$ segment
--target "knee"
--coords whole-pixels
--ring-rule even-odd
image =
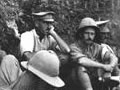
[[[85,67],[81,66],[80,67],[79,65],[78,70],[82,72],[86,72],[87,71]]]
[[[4,58],[2,59],[7,60],[5,59],[10,60],[12,60],[13,62],[13,60],[16,61],[17,61],[16,57],[13,55],[9,55],[11,54],[4,56]]]
[[[86,88],[88,89],[84,89],[87,90],[94,90],[91,88]]]
[[[18,61],[15,56],[11,55],[8,55],[4,56],[4,57],[1,63],[4,64],[9,65],[13,65],[17,63],[18,63]]]
[[[83,90],[93,90],[91,83],[90,78],[88,74],[87,72],[86,74],[86,69],[83,67],[79,67],[73,70],[71,76],[73,77],[71,78],[74,84],[79,87],[83,88]],[[77,69],[77,70],[76,71],[76,69]]]

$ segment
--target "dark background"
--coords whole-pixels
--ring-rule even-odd
[[[82,18],[86,17],[84,16],[89,16],[93,18],[97,21],[101,20],[105,20],[109,19],[111,21],[106,25],[110,28],[114,39],[117,44],[120,45],[120,8],[120,0],[0,0],[0,15],[6,20],[17,19],[18,17],[19,12],[22,10],[30,11],[34,9],[38,3],[43,9],[45,8],[51,10],[52,10],[56,13],[55,16],[56,22],[55,24],[56,28],[56,32],[68,43],[72,43],[74,40],[74,35]]]

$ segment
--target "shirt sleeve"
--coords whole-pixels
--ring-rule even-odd
[[[79,60],[77,59],[81,58],[86,56],[83,54],[81,49],[79,48],[74,44],[73,44],[71,45],[70,46],[71,51],[70,55],[71,53],[71,58],[75,60]]]
[[[106,53],[110,53],[109,54],[111,53],[115,55],[113,51],[110,47],[111,46],[109,46],[105,44],[101,44],[102,48],[102,54],[101,55],[102,59],[105,59],[106,57]]]
[[[34,40],[33,33],[29,32],[26,32],[22,34],[21,37],[20,47],[21,53],[22,54],[27,51],[28,51],[32,52],[34,48]]]

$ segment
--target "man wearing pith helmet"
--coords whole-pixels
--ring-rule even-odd
[[[119,50],[118,46],[116,42],[113,41],[115,41],[112,36],[111,30],[108,26],[108,25],[110,21],[111,20],[105,20],[103,21],[96,21],[97,24],[100,28],[100,39],[98,43],[102,45],[102,46],[107,48],[111,53],[115,54],[118,58],[118,64],[119,62],[119,56],[120,58]],[[118,66],[116,66],[113,70],[112,74],[111,75],[116,77],[120,75],[120,71]],[[113,84],[114,89],[116,86],[118,86]]]
[[[118,57],[119,60],[120,58],[120,51],[119,53],[120,49],[119,50],[118,46],[116,42],[115,43],[113,38],[111,32],[111,31],[106,25],[104,28],[100,30],[100,38],[101,36],[100,42],[103,47],[107,47],[108,49],[109,50]],[[120,75],[120,71],[118,67],[119,66],[117,66],[113,73],[114,77],[116,75]],[[118,59],[118,64],[120,62]]]
[[[107,47],[111,52],[115,53],[115,54],[119,59],[120,57],[120,50],[118,45],[115,41],[113,37],[111,29],[106,25],[110,22],[110,20],[106,20],[104,21],[96,21],[97,24],[100,28],[100,39],[98,43],[102,44],[102,45]],[[109,46],[108,47],[108,45],[109,45]],[[119,60],[119,62],[120,62],[120,61]]]
[[[114,47],[113,49],[110,47],[113,43],[113,39],[111,34],[111,30],[107,27],[107,23],[111,21],[110,20],[107,20],[103,21],[96,21],[96,24],[99,26],[100,30],[100,40],[96,42],[98,43],[105,47],[106,47],[113,53],[116,53],[116,49],[115,52],[114,51]],[[115,45],[115,44],[114,43],[114,45]],[[108,45],[109,45],[109,46],[108,47]]]
[[[55,29],[53,25],[54,21],[55,21],[53,17],[55,14],[54,12],[50,11],[45,11],[43,12],[39,10],[38,9],[37,7],[37,11],[33,12],[32,15],[34,23],[33,22],[34,26],[34,29],[30,31],[28,31],[22,34],[21,37],[21,42],[20,44],[22,57],[23,55],[26,59],[27,60],[28,60],[37,52],[41,50],[57,50],[55,49],[62,51],[60,52],[68,53],[70,50],[68,46],[60,37],[54,30]]]
[[[103,70],[111,73],[114,67],[116,66],[117,62],[117,57],[113,54],[107,50],[107,49],[96,43],[95,42],[98,38],[99,33],[99,29],[94,19],[93,19],[89,17],[86,17],[82,19],[80,25],[79,24],[79,29],[77,31],[76,37],[76,41],[72,44],[70,46],[71,52],[71,56],[73,60],[74,63],[76,64],[74,68],[72,69],[71,78],[73,80],[71,86],[72,86],[77,89],[74,90],[76,90],[82,88],[82,90],[93,90],[94,86],[95,85],[97,85],[96,82],[98,80],[98,76],[97,69],[103,69]],[[108,60],[109,64],[103,64],[105,60]],[[97,89],[99,88],[95,89],[94,90],[99,90]],[[105,77],[110,77],[108,76],[107,76]]]
[[[0,87],[0,90],[55,90],[55,88],[59,88],[64,86],[65,84],[63,80],[59,77],[59,72],[60,62],[58,57],[54,51],[50,50],[40,50],[42,51],[38,51],[29,61],[22,61],[21,64],[25,69],[25,70],[17,80],[11,84],[8,88],[10,89],[5,89],[5,87]],[[4,89],[1,89],[2,88]]]

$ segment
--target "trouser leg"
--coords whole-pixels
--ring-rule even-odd
[[[22,72],[21,68],[20,68],[18,60],[12,55],[8,55],[4,56],[4,57],[1,63],[1,69],[3,73],[6,80],[6,82],[7,80],[9,84],[10,84],[16,80],[20,75]]]

